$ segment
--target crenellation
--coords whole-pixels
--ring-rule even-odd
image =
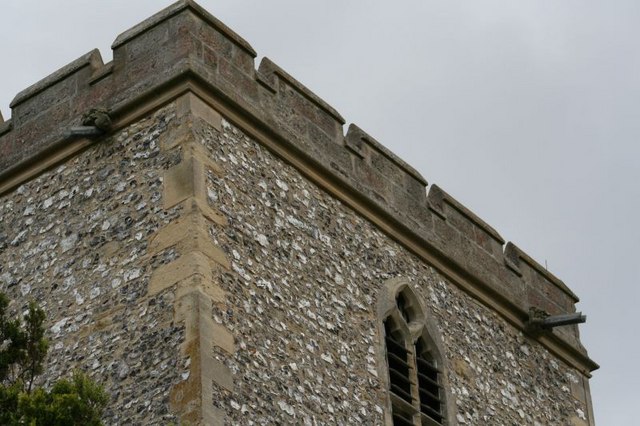
[[[259,92],[254,75],[249,75],[242,72],[238,72],[238,68],[231,62],[218,56],[217,61],[217,68],[218,74],[225,83],[231,87],[237,88],[237,92],[243,101],[253,105],[259,104]]]
[[[258,56],[255,51],[249,43],[223,23],[208,12],[194,1],[190,0],[180,0],[159,12],[137,25],[119,35],[113,43],[111,47],[115,49],[157,25],[172,18],[176,15],[186,10],[190,11],[196,15],[210,26],[216,29],[236,45],[254,57]]]
[[[126,38],[126,43],[114,43],[113,50],[114,85],[121,89],[128,88],[127,96],[129,96],[129,90],[149,87],[167,78],[159,70],[165,73],[181,60],[193,55],[194,48],[183,49],[179,47],[185,47],[185,38],[190,39],[190,35],[182,33],[179,28],[173,28],[169,21],[163,21],[136,33],[135,37]],[[189,24],[183,14],[174,18],[185,28]],[[153,50],[148,48],[154,46]]]
[[[294,89],[299,93],[307,98],[314,104],[336,120],[340,125],[344,125],[346,122],[339,112],[301,83],[267,57],[264,57],[260,63],[258,70],[269,81],[278,89],[277,81],[283,81]],[[279,77],[277,79],[273,77]]]
[[[94,71],[103,65],[102,59],[99,50],[95,49],[37,83],[21,92],[14,98],[10,105],[12,109],[12,117],[16,129],[22,127],[28,122],[33,120],[46,121],[50,117],[55,116],[58,123],[67,121],[73,118],[72,110],[75,106],[75,99],[83,97],[89,90],[89,82]]]
[[[70,123],[84,112],[105,102],[118,106],[126,103],[132,93],[153,87],[191,68],[227,93],[238,88],[235,100],[249,109],[265,122],[285,127],[290,140],[314,160],[335,173],[388,212],[402,218],[401,222],[417,227],[416,231],[428,237],[427,229],[433,230],[434,246],[453,259],[464,260],[457,248],[466,241],[472,242],[495,259],[502,259],[504,240],[495,230],[436,185],[432,185],[427,196],[426,181],[423,176],[356,125],[351,124],[344,137],[342,131],[345,120],[337,111],[269,59],[263,58],[256,73],[252,63],[256,55],[250,45],[191,1],[181,1],[118,36],[113,44],[114,60],[104,65],[97,49],[92,51],[17,95],[11,104],[20,125],[38,117],[38,132],[31,127],[18,126],[17,131],[8,132],[16,118],[2,122],[0,146],[12,161],[31,157],[47,147],[47,142],[64,136],[51,131],[62,123]],[[33,144],[18,151],[11,137],[18,141],[28,139]],[[174,69],[173,73],[149,73],[149,69]],[[425,212],[424,205],[437,217],[446,221],[442,224]]]
[[[0,137],[4,135],[9,132],[12,128],[12,119],[8,119],[5,121],[0,120]],[[2,149],[2,145],[0,142],[0,150]]]
[[[104,66],[99,50],[94,49],[71,63],[17,94],[10,105],[12,109],[12,132],[0,132],[0,149],[4,154],[0,161],[0,174],[5,174],[10,168],[39,155],[57,141],[65,138],[72,124],[78,124],[82,114],[87,111],[88,106],[98,106],[108,92],[94,91],[90,84],[91,77],[96,70]],[[31,125],[35,120],[38,125]]]
[[[335,109],[268,58],[264,57],[259,65],[258,72],[271,88],[275,89],[275,95],[282,106],[274,111],[287,121],[305,119],[322,130],[336,143],[342,144],[343,132],[343,125],[347,122]]]
[[[272,333],[275,327],[303,328],[325,346],[322,366],[348,356],[327,343],[336,337],[352,343],[345,318],[354,311],[362,334],[357,337],[375,345],[375,333],[366,329],[376,321],[366,309],[374,305],[376,284],[399,274],[410,277],[424,301],[432,301],[436,317],[448,321],[444,343],[451,347],[461,332],[468,341],[496,330],[523,339],[529,307],[534,307],[552,314],[574,312],[578,298],[561,281],[500,234],[469,209],[419,173],[354,123],[344,132],[345,119],[335,109],[266,57],[255,69],[255,51],[248,43],[191,0],[182,0],[118,36],[112,45],[114,61],[105,64],[95,49],[15,96],[10,120],[0,116],[0,192],[24,204],[17,191],[7,192],[45,172],[64,179],[70,194],[74,179],[96,179],[95,187],[75,191],[92,202],[91,225],[81,251],[96,250],[100,256],[127,260],[119,235],[137,248],[133,255],[141,271],[119,273],[118,279],[126,283],[144,272],[144,282],[137,282],[134,296],[119,292],[119,307],[127,300],[167,300],[174,308],[171,326],[181,328],[182,346],[172,362],[184,376],[172,382],[170,399],[173,410],[185,420],[215,424],[224,416],[239,422],[245,409],[235,401],[234,393],[255,397],[238,368],[256,369],[245,344],[258,345],[262,334]],[[538,336],[537,359],[545,359],[546,349],[586,376],[597,367],[579,342],[577,325]],[[107,134],[93,140],[69,139],[68,130],[93,108],[108,109],[114,126]],[[286,348],[295,348],[302,380],[315,380],[315,344],[292,332]],[[340,414],[327,418],[319,399],[303,407],[290,399],[279,401],[281,423],[293,418],[291,413],[304,413],[304,419],[348,419]],[[149,225],[133,238],[127,224],[103,219],[114,190],[125,222],[131,219],[133,207]],[[140,189],[134,171],[106,188],[101,182],[125,169],[136,170],[137,162],[144,163],[154,189],[149,195]],[[101,153],[98,171],[76,161],[69,170],[52,167],[93,151]],[[48,209],[66,209],[75,194],[62,197],[48,190],[46,200],[36,200]],[[0,204],[0,212],[21,225],[33,214],[25,204],[15,211]],[[450,373],[453,385],[472,387],[471,376],[495,369],[489,364],[470,374]],[[10,232],[9,241],[25,253],[30,235]],[[128,154],[107,146],[115,136],[139,150]],[[334,368],[321,380],[342,380],[346,390],[356,385]],[[367,378],[375,368],[368,352],[353,354],[368,368],[362,372]],[[16,291],[14,259],[1,278]],[[273,412],[269,397],[258,397],[262,420]],[[58,255],[73,258],[74,232],[59,243],[70,249]],[[360,420],[383,413],[372,398]],[[381,390],[373,375],[361,389],[364,395]],[[461,322],[456,318],[460,305],[479,312]],[[473,402],[458,392],[462,412],[472,413]],[[573,392],[583,402],[588,396],[586,381]],[[339,297],[349,299],[349,308],[334,312]],[[102,287],[115,293],[121,281],[103,282]],[[278,314],[262,325],[264,308]],[[267,390],[274,384],[255,373]],[[141,119],[145,143],[137,140]],[[121,165],[108,161],[116,151]],[[326,387],[317,385],[317,395],[325,395]],[[153,215],[144,216],[148,204],[153,206]],[[27,185],[24,190],[34,195],[38,190]],[[243,321],[238,312],[257,321]],[[0,226],[0,256],[4,236]],[[318,322],[306,323],[308,313]],[[526,358],[517,361],[529,369]]]
[[[523,282],[505,268],[502,255],[497,257],[473,241],[473,233],[465,232],[458,227],[452,225],[449,220],[450,216],[440,216],[431,204],[430,208],[433,227],[425,238],[433,244],[435,249],[443,253],[447,260],[456,265],[478,283],[482,283],[481,287],[493,298],[502,303],[506,302],[512,306],[513,314],[517,316],[524,316],[527,309]]]
[[[10,107],[14,109],[27,100],[35,96],[62,81],[74,76],[78,71],[83,69],[88,66],[92,71],[103,66],[102,58],[98,49],[94,49],[63,67],[29,87],[18,93],[10,103]],[[78,82],[78,89],[85,80]]]
[[[524,285],[524,304],[526,308],[534,308],[541,309],[551,316],[576,312],[575,304],[580,300],[563,282],[511,242],[508,242],[505,247],[505,265],[517,275],[519,276]],[[553,334],[568,342],[581,351],[585,350],[579,342],[579,333],[578,326],[561,327],[552,331]]]
[[[505,258],[508,258],[510,267],[517,269],[519,275],[524,276],[535,277],[536,280],[547,283],[550,287],[551,285],[565,295],[565,297],[573,303],[578,303],[579,299],[577,295],[570,290],[563,281],[558,278],[544,267],[533,259],[513,243],[509,241],[505,247]]]
[[[255,73],[255,62],[256,52],[246,43],[240,43],[237,41],[238,35],[230,36],[230,30],[221,30],[219,26],[212,27],[207,21],[197,19],[195,25],[190,30],[195,38],[203,43],[203,46],[220,56],[234,67],[248,76],[253,77]]]
[[[89,85],[93,86],[105,79],[113,75],[113,61],[109,61],[111,62],[106,63],[101,67],[96,68],[91,77],[89,81]]]
[[[345,139],[345,145],[350,149],[357,153],[362,158],[370,158],[369,163],[376,163],[375,158],[381,156],[392,163],[416,181],[421,184],[423,188],[428,184],[426,180],[417,170],[400,158],[386,147],[358,126],[352,123],[349,126]]]
[[[426,205],[426,180],[414,169],[357,126],[351,123],[344,139],[345,148],[353,154],[353,170],[351,179],[359,181],[372,191],[395,211],[399,214],[413,218],[419,226],[424,218],[422,214]]]
[[[503,245],[505,241],[495,229],[490,226],[475,214],[459,202],[452,197],[438,186],[434,184],[430,188],[429,193],[427,197],[430,210],[445,220],[452,226],[460,231],[469,240],[481,247],[492,256],[497,259],[502,259],[503,253]]]

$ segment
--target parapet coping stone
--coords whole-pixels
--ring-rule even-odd
[[[417,170],[395,154],[355,124],[351,123],[349,126],[345,139],[345,143],[348,148],[361,158],[363,158],[364,154],[359,143],[360,140],[368,144],[387,158],[423,185],[427,186],[428,184],[427,180]]]
[[[318,105],[341,124],[345,124],[346,122],[342,115],[325,101],[319,97],[304,85],[297,80],[267,57],[264,57],[261,61],[258,69],[258,73],[265,77],[268,83],[272,86],[273,82],[269,81],[268,76],[274,74],[285,80],[300,93],[311,101]],[[276,91],[275,87],[271,87],[272,91]]]
[[[10,131],[12,127],[12,121],[11,119],[4,121],[4,120],[1,113],[0,114],[0,136],[1,136]]]
[[[241,47],[255,58],[257,54],[253,48],[249,43],[236,33],[194,1],[190,0],[181,0],[164,9],[130,29],[120,34],[113,43],[111,48],[115,49],[148,30],[184,10],[189,9],[196,13],[207,22],[227,36],[231,40]]]
[[[432,184],[427,197],[429,208],[442,218],[446,219],[446,215],[442,207],[442,203],[445,202],[486,232],[493,237],[496,241],[502,245],[506,242],[497,231],[478,216],[442,189],[437,184]]]
[[[101,55],[98,49],[93,49],[55,72],[27,88],[18,93],[10,103],[10,107],[14,108],[28,99],[34,96],[66,78],[70,75],[87,66],[98,67],[102,65],[102,60]]]
[[[522,275],[519,265],[519,260],[523,260],[525,262],[555,285],[557,287],[573,299],[575,304],[579,302],[579,297],[560,279],[532,258],[512,242],[508,242],[505,247],[504,251],[505,255],[505,259],[508,267],[518,274]]]
[[[107,92],[112,98],[96,97],[99,108],[105,102],[110,102],[113,112],[129,110],[131,104],[149,100],[161,88],[168,88],[179,78],[184,79],[199,78],[235,110],[253,117],[258,123],[277,137],[292,138],[293,142],[302,137],[282,127],[261,109],[264,105],[255,106],[246,96],[233,82],[222,80],[220,76],[205,69],[201,63],[190,58],[184,58],[170,65],[160,79],[141,80],[141,91],[131,92],[136,86],[115,86],[111,89],[125,90],[125,93]],[[434,184],[418,198],[426,200],[424,208],[447,222],[442,203],[446,202],[465,218],[482,230],[499,244],[500,254],[491,258],[491,262],[500,261],[504,268],[521,278],[523,274],[518,265],[521,259],[575,302],[579,299],[564,283],[511,243],[504,245],[505,241],[499,233],[467,208]],[[256,53],[247,42],[191,0],[181,0],[118,36],[112,46],[114,50],[135,39],[142,34],[185,10],[190,11],[227,37],[252,58],[256,58]],[[19,93],[10,104],[12,108],[70,76],[89,65],[92,72],[85,83],[89,86],[105,81],[109,84],[111,76],[127,70],[115,70],[112,62],[103,64],[99,51],[95,49]],[[332,107],[272,61],[265,56],[251,79],[272,94],[277,94],[281,87],[274,75],[287,84],[341,126],[345,124],[344,118]],[[409,176],[427,188],[427,182],[421,174],[357,126],[351,123],[348,133],[332,141],[342,145],[343,149],[362,159],[364,155],[360,142],[364,142]],[[407,227],[408,219],[414,222],[421,217],[428,222],[434,220],[423,214],[413,217],[393,203],[387,204],[371,196],[371,188],[347,176],[346,182],[357,196],[367,200],[393,221]],[[10,153],[24,143],[17,138],[7,138],[9,131],[15,129],[13,117],[3,122],[0,118],[0,151]],[[0,180],[17,171],[20,164],[27,164],[65,141],[57,140],[38,151],[31,150],[16,164],[12,164],[0,172]],[[577,340],[578,347],[568,341],[563,344],[576,353],[589,370],[598,369],[597,364],[589,359]],[[307,151],[306,155],[323,170],[339,181],[343,181],[340,171],[313,158],[313,153]],[[425,241],[427,245],[446,258],[447,252],[443,252],[430,242],[421,228],[413,229],[412,233]],[[473,275],[473,267],[468,271],[469,265],[455,263],[458,253],[450,253],[453,257],[447,260],[463,269],[464,273]],[[510,301],[519,316],[522,309],[521,301]],[[18,128],[38,125],[37,121],[18,124]],[[501,278],[491,276],[485,286],[492,287],[491,281]],[[422,206],[422,200],[413,199],[414,207]],[[463,243],[474,244],[472,240],[465,234]],[[301,145],[293,143],[291,148],[299,150]],[[428,223],[416,222],[420,228]],[[400,195],[406,200],[411,194]],[[505,278],[504,285],[512,281]],[[509,295],[500,295],[507,300]],[[448,224],[454,230],[455,224]]]

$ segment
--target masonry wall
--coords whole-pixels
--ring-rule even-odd
[[[45,380],[47,384],[62,376],[68,376],[75,369],[82,369],[106,388],[111,397],[105,419],[105,424],[166,424],[177,419],[169,410],[169,390],[188,371],[177,349],[184,340],[184,326],[173,321],[174,296],[171,291],[149,297],[147,288],[152,270],[176,257],[171,249],[152,255],[148,250],[148,240],[155,231],[178,216],[181,208],[162,209],[162,170],[181,160],[178,154],[160,152],[159,139],[176,120],[173,109],[170,105],[94,146],[63,164],[20,186],[0,199],[0,289],[14,301],[10,308],[18,315],[25,311],[29,300],[36,300],[47,314],[47,334],[50,344]]]
[[[593,424],[588,387],[590,372],[598,367],[581,345],[577,325],[525,335],[531,307],[553,315],[575,312],[576,295],[562,282],[436,184],[429,187],[420,174],[353,123],[347,127],[339,113],[266,57],[256,70],[252,46],[191,1],[181,0],[116,38],[113,62],[103,64],[98,51],[92,51],[18,94],[12,103],[12,117],[0,122],[0,289],[16,301],[11,308],[19,315],[33,298],[47,310],[51,352],[46,383],[79,367],[104,384],[113,397],[105,419],[107,424],[385,424],[389,411],[380,319],[375,311],[385,281],[399,277],[408,280],[426,308],[442,342],[453,411],[452,424]],[[113,125],[103,135],[92,139],[68,135],[71,128],[84,123],[83,114],[96,107],[108,111]]]
[[[194,357],[185,352],[185,320],[179,318],[179,279],[166,278],[188,254],[178,242],[158,243],[164,231],[188,216],[172,173],[190,160],[187,151],[195,146],[210,165],[201,171],[208,207],[226,219],[205,221],[210,246],[219,247],[229,260],[229,267],[213,269],[211,280],[227,297],[209,303],[204,312],[212,330],[225,330],[231,335],[231,344],[211,344],[211,358],[219,363],[211,377],[203,377],[201,387],[213,389],[208,402],[214,419],[223,424],[383,424],[388,401],[376,305],[385,281],[394,277],[406,277],[427,308],[442,336],[448,381],[459,424],[584,424],[588,411],[583,375],[563,364],[492,311],[484,307],[344,205],[325,193],[230,123],[199,103],[209,122],[169,105],[3,197],[0,207],[0,257],[2,289],[17,301],[11,308],[21,313],[30,299],[38,300],[47,312],[51,348],[46,377],[47,383],[77,368],[84,369],[112,394],[105,424],[162,424],[188,417],[188,410],[175,395],[194,375]]]
[[[217,405],[225,410],[233,424],[383,424],[383,411],[387,409],[387,391],[378,353],[382,344],[375,309],[385,281],[394,277],[408,278],[426,306],[443,337],[448,375],[459,424],[582,424],[588,413],[582,374],[559,362],[543,348],[464,293],[359,216],[309,182],[226,120],[221,133],[203,125],[195,132],[224,171],[223,177],[209,176],[208,199],[230,218],[228,228],[210,227],[213,240],[229,254],[233,271],[219,277],[229,296],[229,310],[214,312],[214,319],[227,327],[237,339],[235,356],[218,355],[237,378],[234,392],[220,392]]]

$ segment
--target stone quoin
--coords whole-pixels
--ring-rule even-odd
[[[81,368],[111,394],[104,424],[268,425],[272,424],[471,425],[594,425],[588,380],[597,366],[580,342],[575,295],[564,283],[437,185],[428,185],[422,175],[355,124],[347,125],[342,115],[266,57],[255,67],[256,54],[251,45],[191,0],[181,0],[117,37],[113,45],[113,61],[105,64],[95,49],[15,96],[9,118],[0,117],[0,289],[13,300],[12,309],[21,313],[29,300],[35,300],[45,309],[50,347],[45,376],[47,382]]]

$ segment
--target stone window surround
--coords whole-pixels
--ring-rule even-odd
[[[455,415],[455,401],[451,393],[447,375],[449,370],[447,360],[444,356],[443,343],[435,318],[412,289],[410,281],[403,277],[396,277],[385,282],[380,290],[377,309],[377,323],[379,340],[377,345],[378,375],[387,394],[385,405],[385,426],[393,426],[390,384],[385,338],[385,320],[391,318],[402,328],[405,338],[414,346],[420,337],[429,348],[438,368],[442,371],[440,383],[444,394],[442,398],[442,425],[454,426],[458,424]],[[407,324],[397,305],[397,298],[401,293],[414,308],[410,313],[411,319]],[[414,420],[416,425],[421,425],[420,420],[421,416],[415,415]],[[417,384],[416,389],[412,389],[412,396],[417,393]],[[417,415],[419,410],[414,407]],[[439,424],[433,421],[434,426]]]

